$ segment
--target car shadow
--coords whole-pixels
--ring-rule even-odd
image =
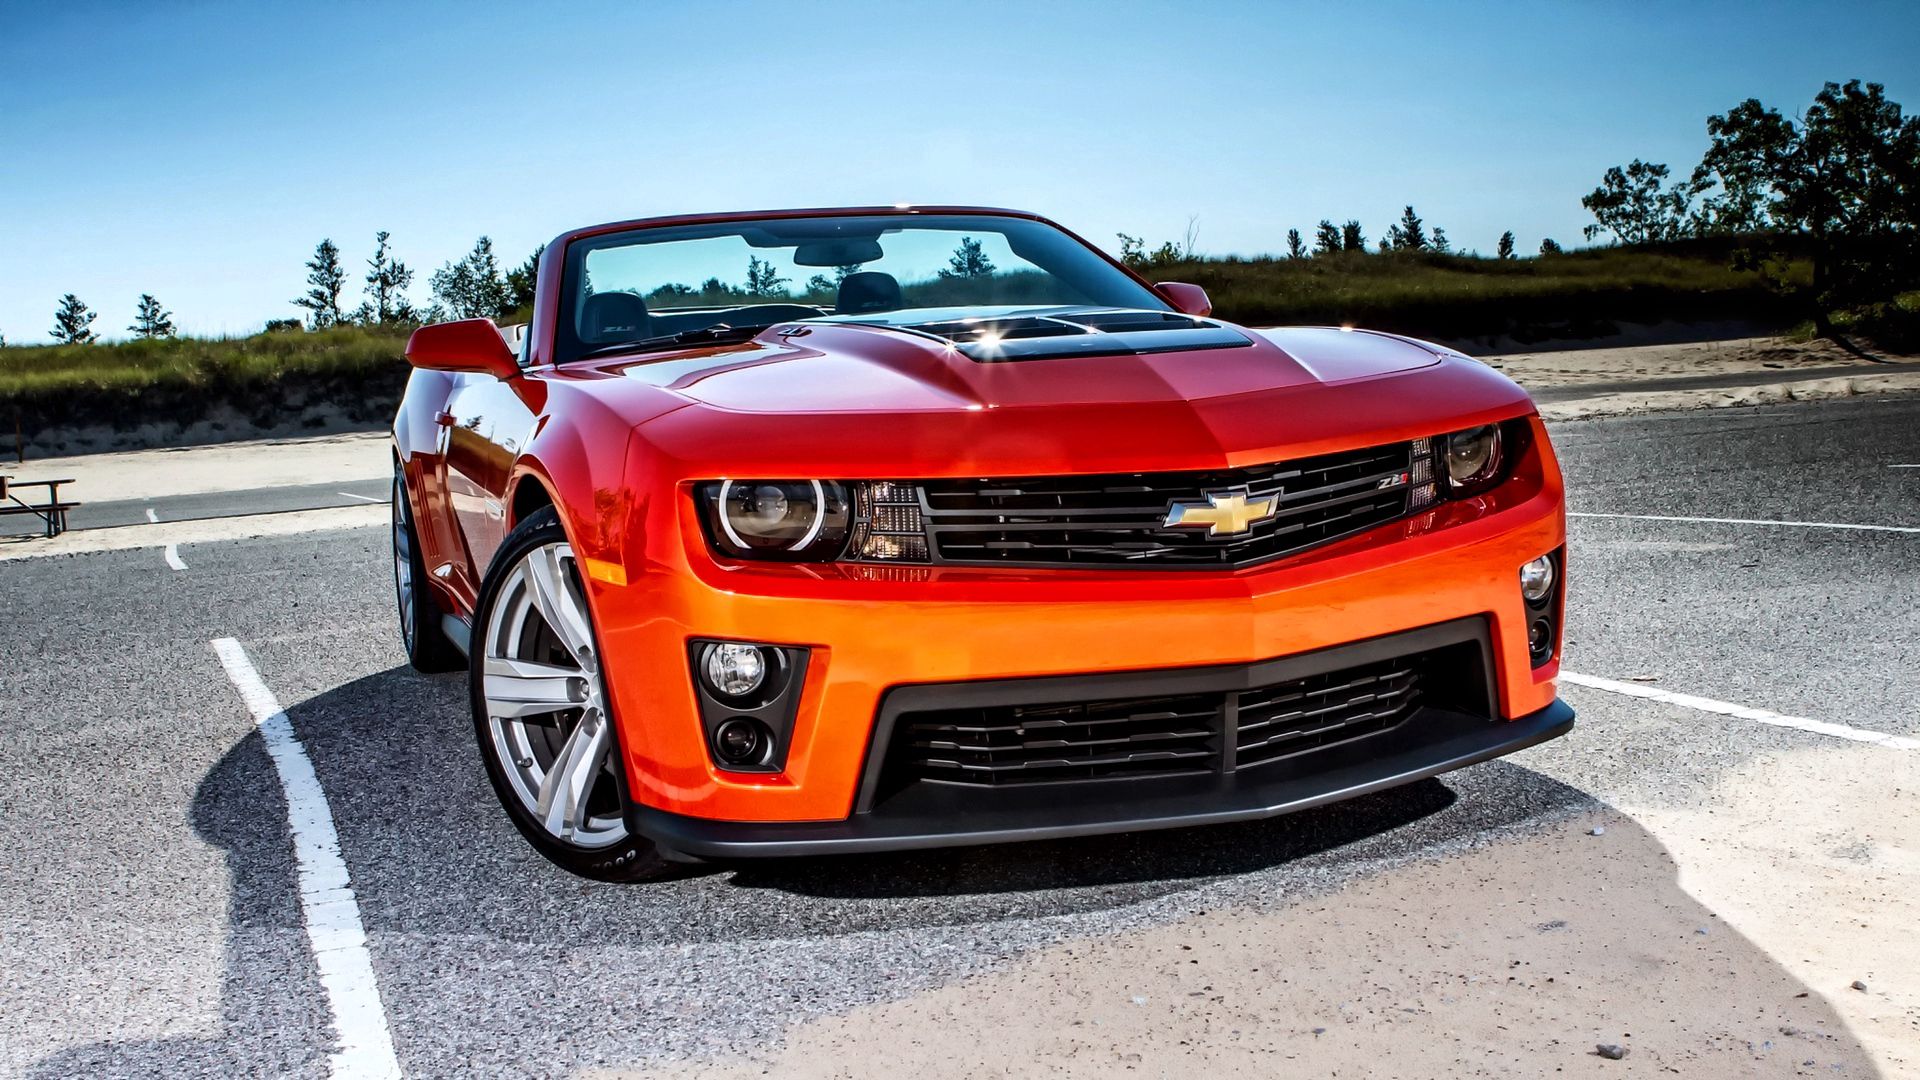
[[[1434,780],[1268,821],[1065,841],[714,866],[673,881],[620,886],[575,879],[533,853],[499,810],[476,753],[463,676],[423,677],[397,667],[349,682],[288,708],[329,799],[403,1064],[428,1072],[464,1059],[477,1073],[567,1071],[599,1060],[557,1016],[622,1016],[593,1038],[618,1042],[629,1060],[714,1047],[713,1006],[757,1016],[756,1029],[777,1033],[781,1021],[827,1005],[841,1008],[938,983],[1044,944],[1233,905],[1286,905],[1435,850],[1460,850],[1500,833],[1600,807],[1589,795],[1509,761],[1487,763]],[[259,735],[242,738],[200,782],[190,813],[195,834],[225,852],[231,881],[220,1029],[203,1036],[79,1045],[44,1061],[33,1075],[324,1074],[330,1037],[325,1005],[303,930],[284,800]],[[1634,902],[1711,916],[1677,885],[1678,870],[1649,836],[1658,887]],[[1728,933],[1746,971],[1773,984],[1793,979],[1762,951]],[[1846,1029],[1816,997],[1828,1032]],[[870,965],[890,967],[884,980],[861,977]],[[1726,986],[1727,1002],[1741,1001],[1742,987]]]

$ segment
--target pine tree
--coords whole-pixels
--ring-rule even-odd
[[[98,337],[90,328],[98,314],[93,312],[72,293],[63,294],[55,316],[56,321],[51,335],[58,344],[93,344]]]
[[[1296,228],[1288,229],[1287,240],[1288,258],[1297,259],[1306,256],[1306,249],[1300,231]]]
[[[1561,254],[1563,249],[1557,242],[1550,238],[1546,238],[1542,240],[1539,250],[1541,256]]]
[[[1337,254],[1341,249],[1341,231],[1330,220],[1322,219],[1317,226],[1315,244],[1313,253],[1317,256]]]
[[[338,299],[347,279],[339,257],[339,249],[328,239],[323,239],[316,248],[313,256],[305,265],[309,272],[306,279],[309,285],[308,293],[290,302],[307,310],[310,327],[320,329],[338,324],[343,319]]]
[[[764,261],[750,255],[749,266],[747,270],[746,291],[751,295],[758,297],[765,297],[783,294],[790,279],[779,275],[773,263],[769,260]]]
[[[993,274],[995,266],[983,251],[981,242],[970,237],[963,237],[950,258],[948,268],[938,270],[938,276],[944,279],[984,277]]]
[[[1428,249],[1429,243],[1422,221],[1417,215],[1413,207],[1409,204],[1405,209],[1399,223],[1390,228],[1389,238],[1392,249],[1417,251]]]
[[[1342,246],[1345,251],[1365,252],[1366,244],[1361,225],[1357,220],[1349,220],[1342,227]]]
[[[410,311],[411,307],[403,293],[411,284],[414,272],[398,259],[391,255],[389,244],[390,232],[382,230],[376,233],[376,252],[368,261],[369,270],[365,277],[365,292],[370,301],[362,307],[362,321],[385,324],[402,320],[400,314],[403,308]]]
[[[1452,250],[1443,228],[1437,226],[1432,229],[1431,249],[1440,254],[1450,254]]]
[[[171,319],[171,312],[163,310],[162,305],[150,294],[141,294],[135,320],[127,329],[140,338],[172,338],[175,334],[175,327]]]
[[[519,266],[507,272],[506,279],[509,309],[514,311],[531,306],[535,300],[538,264],[546,246],[542,244]]]
[[[483,235],[469,254],[460,260],[446,264],[430,277],[432,293],[439,303],[456,318],[494,318],[509,310],[507,285],[500,271],[490,238]]]
[[[1503,233],[1498,241],[1497,252],[1497,258],[1504,260],[1515,258],[1515,236],[1510,230]]]

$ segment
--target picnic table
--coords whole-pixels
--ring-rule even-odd
[[[61,501],[59,486],[75,482],[69,478],[22,480],[0,474],[0,516],[31,514],[42,519],[46,537],[57,536],[67,528],[67,511],[82,505],[77,502]],[[21,498],[17,489],[43,488],[48,494],[44,502],[30,503]]]

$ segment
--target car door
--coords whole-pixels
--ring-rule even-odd
[[[513,465],[532,430],[536,416],[519,393],[523,379],[501,380],[485,374],[465,374],[451,395],[441,419],[451,507],[469,558],[464,570],[474,594],[505,534],[507,485]]]

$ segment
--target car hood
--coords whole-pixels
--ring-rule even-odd
[[[926,318],[901,326],[821,320],[779,325],[742,344],[681,350],[571,367],[606,384],[625,384],[653,401],[642,432],[661,449],[693,461],[730,463],[723,471],[756,467],[809,470],[795,475],[866,475],[882,439],[904,475],[1043,473],[1121,468],[1205,468],[1356,445],[1406,432],[1429,434],[1532,410],[1524,393],[1502,376],[1448,349],[1393,335],[1320,327],[1257,330],[1165,313],[1109,312],[1101,330],[999,337],[990,329],[1010,325],[1011,315],[984,320]],[[681,404],[662,411],[658,394]]]

